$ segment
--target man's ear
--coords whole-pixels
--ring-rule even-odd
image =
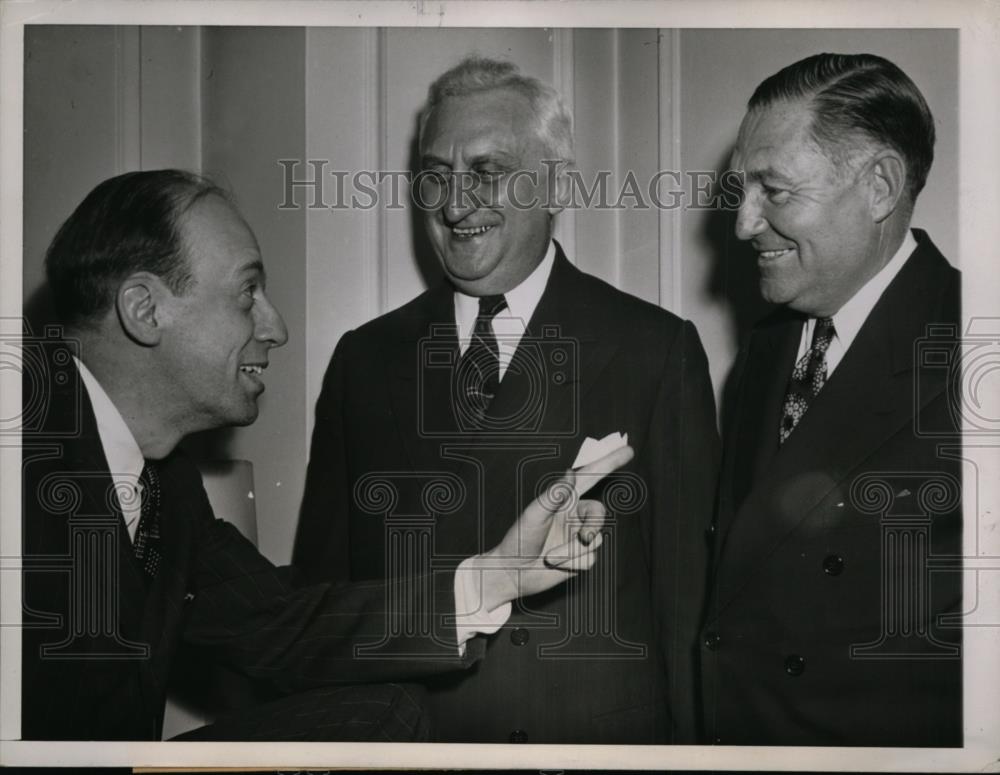
[[[872,189],[872,197],[871,204],[873,220],[877,223],[881,223],[897,209],[904,194],[906,185],[906,164],[895,150],[887,149],[878,154],[873,161],[870,172]]]
[[[570,204],[571,188],[571,181],[568,172],[571,164],[567,162],[559,162],[556,168],[548,173],[550,177],[547,206],[546,210],[551,215],[556,215]]]
[[[129,276],[120,283],[116,296],[116,312],[122,328],[131,339],[144,346],[156,346],[162,337],[164,317],[162,306],[169,292],[158,276],[145,272],[140,272]]]

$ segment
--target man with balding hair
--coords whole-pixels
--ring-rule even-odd
[[[388,682],[470,667],[485,651],[475,617],[479,604],[502,609],[520,594],[538,594],[590,567],[597,558],[603,507],[575,496],[632,457],[627,445],[552,483],[492,549],[468,558],[464,569],[414,577],[411,582],[303,585],[290,568],[276,568],[232,525],[214,516],[195,466],[176,446],[193,432],[254,422],[271,350],[288,341],[284,322],[267,295],[264,264],[255,236],[226,192],[203,178],[176,169],[125,173],[98,184],[62,225],[46,256],[47,277],[66,336],[28,344],[24,375],[23,481],[24,590],[21,729],[23,739],[157,740],[161,736],[166,692],[181,642],[197,648],[202,659],[218,659],[286,696],[261,706],[242,708],[189,735],[199,740],[372,741],[396,742],[426,739],[428,722],[414,688]],[[363,653],[383,636],[387,618],[402,623],[381,654]]]

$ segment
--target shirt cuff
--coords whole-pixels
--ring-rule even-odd
[[[510,617],[512,606],[510,602],[505,603],[488,612],[483,606],[482,597],[482,582],[484,570],[473,568],[476,557],[468,557],[456,568],[454,584],[457,639],[460,656],[464,656],[467,641],[478,634],[492,634],[498,631]]]

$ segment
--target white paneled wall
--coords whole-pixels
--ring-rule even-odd
[[[317,192],[298,187],[288,208],[281,160],[295,161],[299,181],[321,175],[324,201],[334,200],[335,171],[408,171],[413,166],[417,114],[432,78],[470,52],[511,59],[526,72],[557,85],[575,114],[577,165],[588,186],[600,171],[608,170],[610,202],[631,170],[644,196],[657,170],[710,173],[725,166],[746,99],[760,79],[802,56],[824,50],[874,51],[898,62],[922,88],[939,122],[938,157],[915,218],[957,264],[957,32],[928,30],[468,29],[80,27],[30,27],[26,33],[25,142],[25,297],[37,321],[46,319],[40,259],[57,226],[99,180],[129,169],[169,166],[202,169],[230,184],[260,241],[269,273],[269,292],[289,323],[290,343],[273,355],[259,423],[196,440],[195,451],[253,460],[261,549],[277,562],[290,559],[316,397],[330,353],[343,332],[410,299],[438,277],[434,259],[401,189],[399,209],[307,207]],[[589,209],[561,214],[556,232],[577,266],[696,322],[705,344],[717,392],[721,392],[741,332],[758,312],[753,265],[732,237],[728,215],[713,210],[640,208],[627,197],[624,209]],[[669,179],[659,190],[665,202],[675,185]],[[690,186],[682,186],[682,204],[691,204]]]

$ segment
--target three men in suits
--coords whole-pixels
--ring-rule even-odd
[[[705,730],[709,743],[737,744],[954,746],[962,744],[961,589],[961,482],[958,421],[951,410],[948,377],[958,331],[960,278],[923,231],[909,229],[914,203],[925,183],[933,158],[934,120],[918,88],[897,66],[877,56],[820,54],[792,64],[762,82],[749,101],[732,162],[746,177],[735,233],[756,250],[762,296],[780,307],[755,328],[737,358],[732,416],[726,420],[713,584],[700,646]]]
[[[552,237],[553,220],[568,191],[563,169],[573,160],[572,121],[554,90],[508,63],[469,58],[434,81],[421,119],[419,207],[446,279],[407,304],[344,335],[335,350],[320,394],[294,564],[314,579],[385,580],[406,567],[443,568],[503,536],[525,504],[545,485],[549,471],[572,468],[585,441],[623,433],[636,451],[635,464],[607,483],[603,496],[610,511],[599,566],[562,588],[523,600],[489,640],[487,659],[475,670],[427,681],[434,739],[447,742],[616,743],[694,742],[695,738],[696,656],[718,454],[714,402],[704,353],[693,325],[576,269]],[[374,481],[384,484],[393,495],[377,504],[365,494]],[[436,483],[453,495],[446,503],[432,503],[423,493]],[[459,506],[473,504],[474,518]]]
[[[484,653],[475,613],[480,604],[502,609],[519,594],[540,593],[594,564],[603,514],[600,504],[574,498],[577,480],[582,489],[631,458],[627,446],[562,479],[525,510],[523,517],[491,550],[466,559],[462,571],[409,576],[393,584],[299,585],[288,568],[273,567],[233,526],[214,517],[195,466],[175,447],[186,435],[200,430],[254,422],[270,350],[288,339],[283,320],[266,295],[264,265],[253,234],[224,191],[196,176],[173,170],[123,174],[97,185],[61,228],[45,257],[48,280],[67,336],[33,344],[36,358],[26,358],[23,444],[24,564],[22,736],[31,739],[159,739],[170,669],[181,641],[203,647],[249,675],[270,682],[289,697],[210,726],[200,739],[339,739],[406,740],[426,738],[427,728],[421,705],[405,686],[387,685],[346,688],[337,684],[398,680],[470,666]],[[387,634],[389,619],[401,626]]]

